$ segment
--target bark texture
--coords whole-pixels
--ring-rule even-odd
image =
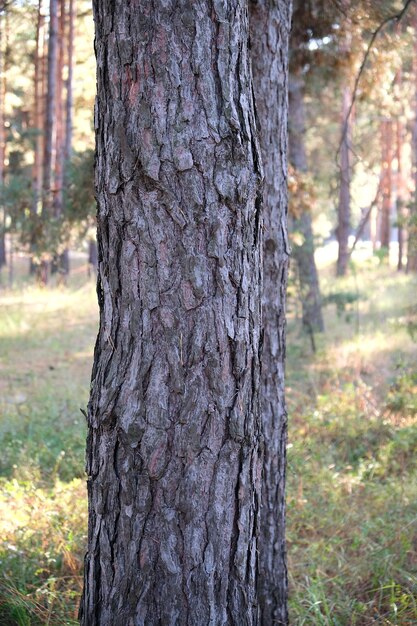
[[[87,465],[89,501],[89,535],[85,569],[85,585],[80,614],[83,626],[119,626],[256,624],[259,612],[256,587],[261,478],[259,389],[260,385],[261,215],[259,150],[257,145],[247,45],[248,36],[247,3],[243,0],[184,1],[156,0],[94,0],[98,89],[95,117],[97,147],[96,184],[98,215],[100,329],[96,345],[88,419]]]
[[[263,315],[264,337],[262,364],[262,422],[264,438],[264,450],[260,546],[260,561],[259,582],[261,609],[260,623],[266,626],[273,624],[287,624],[287,578],[285,540],[285,471],[287,428],[287,420],[284,391],[285,329],[285,299],[289,254],[290,250],[287,235],[287,128],[288,90],[288,50],[291,19],[291,0],[262,0],[250,3],[250,19],[251,51],[255,98],[265,178],[264,191],[264,264]]]
[[[302,237],[302,243],[294,246],[293,255],[297,265],[299,285],[302,301],[302,318],[304,328],[310,333],[324,330],[318,274],[314,254],[315,250],[311,214],[305,211],[297,218],[292,218],[291,226],[294,232],[300,233]],[[289,102],[289,161],[297,172],[305,173],[308,169],[304,138],[305,128],[304,82],[300,74],[293,72],[290,77]]]

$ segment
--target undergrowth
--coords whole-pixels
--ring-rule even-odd
[[[371,624],[406,626],[417,624],[417,485],[415,480],[417,459],[417,347],[401,320],[415,298],[416,278],[400,276],[385,266],[362,266],[351,277],[335,284],[328,268],[321,273],[324,296],[330,294],[325,311],[326,334],[316,337],[317,353],[312,355],[291,300],[289,308],[287,395],[289,414],[288,483],[288,554],[291,624],[295,626],[367,626]],[[95,288],[89,285],[42,291],[33,287],[0,294],[0,434],[2,442],[0,465],[0,626],[52,626],[75,625],[82,584],[82,565],[86,542],[86,499],[84,477],[85,422],[80,410],[86,406],[97,319]],[[340,300],[352,309],[352,315],[340,315]],[[360,298],[345,298],[344,294],[357,293],[360,284]]]

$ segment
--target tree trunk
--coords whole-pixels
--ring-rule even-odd
[[[339,194],[337,235],[338,245],[337,276],[343,276],[346,274],[349,256],[350,213],[351,215],[350,202],[350,159],[349,154],[350,132],[350,121],[348,118],[351,100],[350,88],[346,86],[343,90],[342,119],[342,137],[340,151],[340,181]]]
[[[259,581],[261,618],[259,623],[266,626],[274,624],[287,624],[287,578],[285,540],[285,473],[287,422],[284,389],[285,329],[285,295],[288,269],[289,247],[287,236],[287,137],[288,43],[291,20],[291,2],[287,0],[261,1],[251,2],[250,20],[251,46],[255,96],[265,177],[264,198],[264,269],[263,312],[264,340],[262,364],[262,422],[264,438],[264,451],[260,545],[260,564]]]
[[[413,202],[410,208],[410,213],[408,222],[408,237],[407,260],[406,272],[417,272],[417,7],[415,7],[413,19],[414,33],[413,73],[414,87],[414,107],[415,115],[412,130],[412,148],[413,168],[414,190],[414,195]]]
[[[3,10],[0,14],[0,204],[1,208],[0,229],[0,269],[5,266],[7,262],[6,255],[6,243],[5,239],[6,231],[6,209],[2,200],[5,177],[5,154],[6,148],[5,125],[5,97],[6,93],[5,54],[5,47],[3,43]]]
[[[50,0],[50,11],[49,28],[48,51],[47,83],[45,121],[44,163],[43,164],[43,180],[44,208],[46,214],[50,213],[51,204],[52,182],[53,169],[55,162],[55,144],[56,130],[55,126],[56,98],[57,91],[56,87],[58,56],[58,0]]]
[[[176,8],[165,0],[127,2],[94,0],[98,91],[95,116],[97,146],[96,183],[98,214],[100,327],[96,345],[88,417],[87,465],[89,501],[89,534],[80,617],[84,626],[256,624],[258,619],[257,572],[261,472],[259,391],[260,381],[261,215],[260,172],[247,44],[247,3],[243,0],[187,2]]]
[[[90,239],[88,243],[88,276],[90,279],[92,272],[96,277],[98,269],[98,255],[97,244],[96,239]]]
[[[396,197],[397,221],[398,227],[398,259],[397,268],[399,272],[404,268],[404,227],[405,217],[406,189],[403,168],[403,123],[401,119],[397,119],[396,126],[396,147],[397,175],[396,186],[397,190]]]
[[[64,86],[63,77],[63,69],[65,61],[65,55],[66,45],[68,41],[66,25],[66,0],[60,0],[59,5],[59,21],[58,44],[56,85],[56,120],[55,159],[54,178],[53,201],[53,212],[59,227],[55,244],[55,251],[51,268],[52,273],[58,273],[60,281],[65,281],[69,271],[69,254],[68,249],[62,250],[63,239],[62,241],[63,200],[64,170],[65,166],[67,142],[66,133],[66,121],[63,114],[66,112],[67,104],[63,97]]]
[[[380,242],[381,248],[385,248],[389,253],[389,249],[391,234],[391,219],[392,197],[392,164],[393,154],[392,147],[393,137],[391,120],[384,119],[381,123],[382,166],[382,199],[380,221]]]
[[[74,48],[75,26],[75,20],[76,8],[75,4],[76,0],[69,0],[68,15],[68,45],[67,52],[68,56],[67,60],[68,68],[68,72],[66,84],[66,117],[65,140],[65,157],[64,180],[64,190],[68,182],[68,170],[72,153],[73,112],[73,85],[74,63]]]
[[[42,241],[40,242],[42,257],[37,273],[39,281],[43,284],[48,283],[50,265],[49,260],[51,243],[50,239],[51,235],[50,222],[53,210],[53,200],[52,193],[53,177],[56,155],[56,129],[55,120],[57,99],[56,94],[58,55],[58,0],[50,0],[47,77],[46,102],[45,106],[43,172],[42,205]]]
[[[321,298],[318,275],[314,254],[314,241],[311,216],[309,212],[304,211],[299,217],[292,217],[292,231],[302,234],[302,243],[293,245],[293,253],[297,266],[302,305],[302,318],[304,328],[310,333],[324,330],[324,326],[321,305]],[[289,159],[296,172],[306,173],[308,168],[304,141],[305,129],[304,84],[300,74],[291,73],[290,78],[289,101]]]

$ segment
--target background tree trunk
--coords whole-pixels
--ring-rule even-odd
[[[50,0],[49,36],[48,41],[47,91],[46,96],[45,125],[45,138],[44,153],[43,176],[43,187],[44,199],[47,207],[51,207],[52,176],[54,164],[55,150],[55,136],[56,130],[55,126],[56,100],[57,91],[56,87],[58,58],[58,0]]]
[[[85,585],[80,614],[83,626],[235,624],[241,626],[258,623],[257,566],[261,476],[259,391],[260,381],[261,218],[260,173],[247,45],[247,3],[242,0],[187,2],[173,12],[171,2],[106,2],[94,0],[98,90],[95,117],[97,144],[96,187],[98,214],[100,327],[96,346],[88,418],[89,428],[87,458],[89,505],[89,535],[85,569]]]
[[[392,188],[392,168],[393,152],[392,148],[393,142],[392,121],[385,118],[381,123],[382,168],[382,197],[380,221],[380,242],[381,248],[386,248],[389,253],[391,233]]]
[[[304,211],[299,217],[293,217],[291,221],[292,230],[302,235],[302,244],[293,246],[293,255],[297,265],[300,290],[302,297],[302,316],[304,328],[310,333],[316,331],[324,331],[324,326],[321,305],[321,298],[318,275],[314,254],[315,249],[312,225],[311,212]],[[306,173],[308,169],[304,138],[305,132],[304,84],[301,76],[293,73],[290,76],[289,101],[289,161],[297,172]]]
[[[68,53],[67,63],[68,67],[68,72],[66,84],[66,117],[65,140],[65,157],[64,180],[64,189],[68,182],[68,170],[72,153],[73,112],[73,85],[74,63],[74,48],[75,26],[76,0],[69,0],[68,11],[68,45],[67,49]]]
[[[265,179],[264,196],[264,271],[263,308],[264,341],[262,364],[262,420],[264,439],[264,470],[263,477],[260,545],[260,568],[259,579],[261,610],[261,623],[265,626],[273,624],[287,624],[287,579],[285,541],[285,471],[287,423],[284,389],[285,327],[285,296],[288,266],[289,250],[287,235],[287,139],[288,43],[291,21],[291,2],[287,0],[261,0],[250,4],[250,25],[253,78]]]
[[[404,178],[403,163],[403,140],[404,126],[402,121],[399,117],[396,122],[396,150],[397,170],[396,189],[397,187],[396,198],[397,221],[398,227],[398,259],[397,268],[400,272],[404,266],[404,235],[405,207],[407,191]]]
[[[349,257],[349,241],[351,212],[350,203],[350,166],[349,149],[351,126],[348,116],[351,102],[351,95],[349,87],[345,86],[343,90],[342,115],[342,138],[340,150],[340,181],[339,194],[337,236],[338,244],[337,276],[342,276],[346,274]]]
[[[5,152],[6,148],[5,127],[5,97],[6,93],[5,62],[4,36],[3,31],[4,12],[6,8],[0,12],[0,205],[1,209],[0,226],[0,269],[7,264],[6,253],[6,209],[2,200],[5,175]]]
[[[415,116],[412,128],[412,150],[413,166],[414,194],[413,201],[410,210],[408,229],[407,264],[407,271],[417,272],[417,7],[415,7],[413,16],[414,36],[413,70],[414,84],[414,106]]]

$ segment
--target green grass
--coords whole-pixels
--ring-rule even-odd
[[[84,475],[85,419],[80,410],[87,404],[93,345],[97,329],[97,309],[94,283],[81,279],[77,272],[68,286],[43,289],[27,285],[0,292],[0,437],[2,445],[0,466],[0,625],[9,626],[76,624],[81,583],[82,565],[86,543],[87,508]]]
[[[417,345],[412,342],[405,326],[398,323],[404,309],[416,301],[416,277],[400,275],[388,267],[378,267],[370,260],[346,279],[335,281],[331,266],[322,268],[323,293],[359,293],[360,297],[342,315],[336,304],[326,307],[326,334],[317,338],[319,348],[316,356],[309,353],[308,344],[300,335],[300,322],[290,315],[288,340],[287,391],[290,419],[288,459],[288,540],[291,624],[328,626],[382,624],[403,626],[417,624]]]
[[[309,340],[302,335],[298,304],[289,302],[287,388],[290,423],[288,457],[288,551],[291,625],[362,626],[373,624],[408,626],[417,622],[417,347],[408,334],[403,312],[416,303],[417,277],[400,275],[387,267],[366,258],[347,279],[335,281],[332,266],[325,258],[320,270],[324,295],[341,294],[330,298],[325,310],[326,334],[316,337],[317,353],[312,355]],[[86,542],[86,499],[84,477],[85,420],[80,410],[87,404],[93,345],[97,328],[97,309],[94,285],[77,274],[67,288],[40,289],[20,283],[18,288],[0,292],[0,433],[2,448],[0,461],[0,626],[52,626],[75,624],[82,585],[82,565]]]

